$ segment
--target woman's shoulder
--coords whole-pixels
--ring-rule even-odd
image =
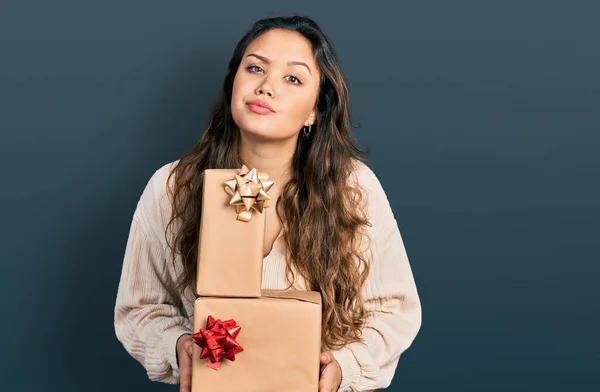
[[[157,199],[162,197],[167,194],[168,185],[171,185],[172,186],[173,181],[174,177],[170,176],[172,172],[175,168],[179,162],[179,159],[166,163],[158,167],[151,176],[148,181],[147,186],[148,190],[152,190],[154,192]],[[167,181],[171,182],[167,184]]]
[[[373,170],[369,167],[365,161],[354,159],[352,163],[353,169],[351,175],[351,181],[365,190],[369,193],[379,193],[383,192],[383,188],[379,179]]]
[[[169,216],[171,210],[171,206],[168,189],[168,180],[172,185],[173,178],[170,174],[176,166],[179,160],[175,160],[159,166],[153,173],[148,180],[138,203],[138,211],[140,218],[145,218],[144,220],[155,225],[159,223],[164,223],[165,219]]]
[[[164,188],[165,192],[167,188],[167,181],[171,173],[178,163],[179,159],[166,163],[161,166],[155,171],[150,180],[150,181],[155,183],[155,185],[159,185],[160,189]]]
[[[362,194],[366,198],[362,200],[366,203],[364,206],[370,218],[372,224],[377,227],[388,224],[393,215],[388,197],[376,173],[363,161],[356,160],[353,162],[354,168],[352,173],[352,177],[355,185],[360,189]]]

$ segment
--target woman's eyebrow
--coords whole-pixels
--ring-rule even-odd
[[[310,74],[312,75],[312,73],[309,66],[304,62],[298,61],[290,61],[289,60],[288,65],[298,65],[306,67]],[[270,63],[269,59],[263,56],[256,54],[252,53],[245,56],[248,57],[252,56],[268,64]]]

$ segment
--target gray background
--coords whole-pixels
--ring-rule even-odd
[[[12,391],[176,391],[177,387],[149,382],[142,367],[126,353],[113,334],[113,307],[131,216],[145,184],[157,167],[176,159],[199,139],[234,45],[256,18],[297,12],[314,17],[336,45],[351,90],[352,114],[360,126],[356,134],[370,149],[370,164],[383,183],[402,231],[423,302],[424,323],[416,342],[401,359],[391,391],[597,390],[599,362],[598,253],[600,208],[599,108],[600,102],[599,3],[594,1],[397,1],[335,6],[323,1],[304,1],[292,7],[276,1],[248,2],[154,1],[1,1],[0,11],[0,110],[2,177],[2,354],[0,390]]]

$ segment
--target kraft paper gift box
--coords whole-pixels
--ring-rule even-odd
[[[269,203],[268,191],[274,182],[268,180],[266,174],[258,173],[254,169],[248,170],[245,166],[241,169],[206,169],[204,175],[202,209],[198,250],[197,293],[201,296],[246,297],[257,297],[261,296],[263,250],[265,231],[265,214]],[[232,199],[237,199],[237,205],[231,205]],[[249,212],[244,203],[250,203]]]
[[[208,347],[211,343],[204,339],[202,347],[194,343],[192,366],[192,392],[317,392],[320,367],[319,357],[321,350],[321,297],[318,292],[285,290],[286,291],[264,290],[260,298],[231,298],[201,297],[196,299],[194,311],[194,338],[201,339],[204,334],[198,332],[207,327],[207,318],[211,316],[228,324],[233,338],[228,344],[221,341],[225,351],[221,351],[222,357],[216,370]],[[203,352],[209,357],[199,358]]]

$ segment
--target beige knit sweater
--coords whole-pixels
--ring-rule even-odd
[[[179,383],[179,373],[176,358],[176,341],[183,334],[192,334],[192,317],[195,294],[191,287],[180,293],[169,292],[165,287],[181,274],[181,266],[166,262],[168,249],[164,232],[171,213],[170,203],[166,194],[168,172],[178,161],[174,161],[163,166],[154,173],[141,195],[133,216],[125,252],[114,312],[114,325],[117,338],[131,355],[144,366],[150,379],[167,383]],[[371,261],[371,269],[364,291],[369,320],[363,331],[364,343],[351,344],[333,353],[342,368],[342,382],[339,391],[370,391],[389,386],[401,355],[411,344],[421,326],[421,305],[401,235],[386,195],[374,173],[364,163],[357,163],[354,178],[367,190],[369,218],[372,226],[368,229],[371,245],[367,256]],[[285,289],[287,282],[285,276],[285,246],[279,237],[274,243],[272,252],[263,260],[263,289]]]

